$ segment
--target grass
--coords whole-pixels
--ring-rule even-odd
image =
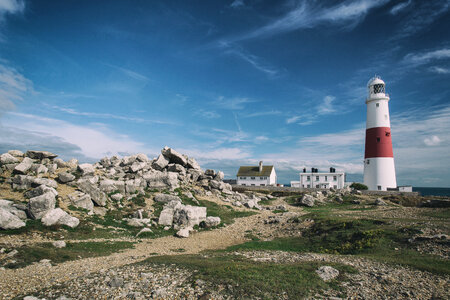
[[[212,216],[221,217],[221,225],[233,223],[235,218],[238,218],[250,216],[256,214],[256,212],[248,211],[241,211],[235,210],[230,206],[223,206],[210,201],[204,200],[198,200],[201,206],[207,207],[207,215]]]
[[[338,282],[346,277],[342,273],[354,273],[354,269],[348,266],[337,264],[309,262],[293,263],[279,263],[257,262],[234,255],[214,253],[206,258],[200,255],[192,255],[160,256],[147,259],[145,263],[168,264],[174,264],[178,266],[190,269],[195,271],[191,279],[193,281],[200,279],[210,282],[216,285],[227,286],[233,286],[227,290],[236,298],[251,298],[274,299],[284,295],[291,299],[295,299],[304,298],[323,289],[327,289],[331,288],[339,290]],[[331,265],[339,270],[341,274],[337,279],[329,282],[322,281],[314,271],[323,264]]]
[[[370,258],[389,263],[399,264],[409,266],[420,270],[432,272],[438,274],[450,274],[450,262],[433,255],[420,253],[411,247],[407,240],[419,231],[414,228],[396,228],[392,225],[381,221],[373,220],[330,219],[330,217],[315,218],[315,223],[300,237],[281,238],[270,241],[251,241],[243,244],[230,247],[226,251],[247,250],[275,250],[301,252],[308,252],[338,254],[343,255],[355,255]]]
[[[260,205],[270,205],[274,202],[273,201],[277,200],[277,198],[269,199],[268,198],[263,200],[262,200],[257,203]]]
[[[132,248],[134,243],[130,242],[120,242],[91,242],[69,243],[68,242],[66,248],[56,248],[50,243],[46,243],[30,246],[24,246],[17,248],[18,252],[14,257],[15,263],[11,263],[5,266],[8,268],[20,268],[39,261],[43,259],[50,259],[52,263],[61,263],[67,261],[90,257],[105,256],[115,253],[122,250]]]
[[[435,218],[446,219],[450,219],[450,208],[433,209],[423,208],[422,208],[424,211],[422,213],[423,216],[427,216]]]

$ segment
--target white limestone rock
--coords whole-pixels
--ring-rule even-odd
[[[27,211],[29,215],[32,219],[40,219],[49,211],[55,208],[56,199],[54,194],[50,192],[48,192],[44,194],[36,197],[31,198],[28,203],[27,210]]]
[[[164,155],[160,154],[157,159],[153,161],[152,166],[153,169],[160,171],[164,169],[169,163],[169,161]]]
[[[28,150],[25,155],[30,158],[33,159],[37,159],[41,160],[46,158],[51,159],[56,158],[57,156],[57,155],[47,151],[40,151]]]
[[[0,229],[8,230],[9,229],[17,229],[26,226],[25,222],[15,215],[13,214],[9,211],[1,207],[0,208]]]
[[[91,175],[95,173],[95,170],[92,164],[85,163],[85,164],[78,165],[78,169],[80,172],[82,176]]]
[[[328,281],[333,279],[339,276],[339,271],[336,269],[330,266],[323,266],[316,270],[316,272],[321,279],[325,281]]]
[[[68,195],[68,197],[72,204],[76,207],[86,209],[90,211],[94,210],[94,205],[91,199],[90,195],[84,193],[79,191],[77,191],[73,193]]]
[[[56,208],[48,211],[45,214],[42,218],[41,221],[45,226],[60,225],[64,225],[73,228],[77,227],[79,224],[79,219],[71,216],[60,208]]]
[[[15,173],[24,174],[26,174],[31,168],[33,164],[33,160],[27,157],[25,157],[22,162],[15,167],[14,170]]]
[[[77,178],[73,175],[73,174],[65,172],[62,172],[58,174],[58,180],[62,183],[66,183],[71,182]]]
[[[19,160],[15,157],[9,153],[4,153],[0,155],[0,162],[2,165],[7,164],[19,163]]]

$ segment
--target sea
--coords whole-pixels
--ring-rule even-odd
[[[450,197],[450,188],[446,188],[428,187],[413,187],[413,191],[415,192],[419,192],[422,196],[445,196]]]

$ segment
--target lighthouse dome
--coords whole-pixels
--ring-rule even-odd
[[[369,80],[368,84],[368,88],[369,98],[376,98],[388,96],[385,93],[385,83],[380,77],[376,76],[375,76]]]

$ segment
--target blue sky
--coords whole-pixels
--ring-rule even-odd
[[[94,161],[106,155],[123,155],[140,152],[155,156],[165,144],[197,158],[202,166],[224,170],[228,178],[233,177],[240,165],[254,164],[259,160],[275,165],[282,184],[299,178],[297,172],[305,166],[327,170],[331,165],[350,174],[349,180],[362,180],[366,104],[366,82],[376,73],[386,81],[389,94],[393,143],[398,183],[420,186],[450,186],[450,35],[450,1],[380,1],[358,0],[336,1],[263,1],[259,0],[209,1],[44,1],[0,0],[0,152],[12,149],[44,149],[52,151],[67,159],[75,157],[82,161]]]

